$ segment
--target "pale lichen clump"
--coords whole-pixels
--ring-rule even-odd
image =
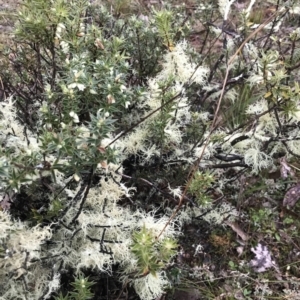
[[[222,202],[220,206],[216,207],[209,203],[205,205],[193,208],[186,208],[185,211],[180,212],[177,219],[181,222],[188,223],[192,222],[192,218],[196,218],[200,216],[203,219],[210,224],[215,225],[221,226],[225,226],[225,220],[232,222],[239,218],[243,216],[237,209],[228,202]]]
[[[1,259],[3,265],[11,266],[9,268],[20,268],[24,262],[25,257],[24,254],[28,255],[27,259],[29,259],[28,263],[30,263],[30,259],[36,259],[40,258],[40,254],[41,246],[44,242],[52,237],[52,233],[50,227],[43,227],[37,226],[29,228],[26,224],[20,221],[12,221],[9,215],[5,211],[0,211],[1,231],[1,239],[6,240],[5,244],[7,248],[6,249],[7,254],[4,259]]]
[[[49,250],[52,255],[60,255],[63,259],[63,266],[73,265],[79,271],[84,268],[98,269],[100,271],[110,274],[112,271],[112,266],[118,263],[122,265],[124,283],[128,279],[126,274],[140,271],[135,257],[131,250],[133,233],[146,225],[148,229],[157,237],[163,231],[161,238],[174,238],[180,233],[180,227],[173,222],[166,227],[168,220],[167,216],[159,218],[155,218],[155,212],[146,212],[139,210],[134,213],[128,209],[118,206],[117,201],[124,196],[130,196],[135,191],[127,188],[120,183],[122,177],[118,175],[113,178],[101,179],[98,187],[91,188],[90,192],[86,200],[86,205],[78,217],[78,228],[76,235],[65,228],[56,233],[55,240],[61,241],[60,247],[56,247]],[[150,274],[144,277],[133,281],[133,284],[142,299],[153,299],[153,295],[157,295],[161,294],[166,286],[167,281],[164,273],[158,272],[156,277]],[[71,222],[77,210],[71,208],[63,220],[67,225]],[[97,237],[104,237],[102,243]]]
[[[43,227],[40,226],[30,227],[27,224],[20,221],[12,221],[10,217],[6,212],[0,211],[0,220],[1,226],[0,237],[5,247],[4,251],[5,253],[4,257],[0,258],[0,278],[4,278],[9,274],[13,279],[8,281],[1,280],[0,287],[4,299],[17,299],[17,297],[24,294],[24,289],[22,285],[18,285],[16,279],[24,278],[24,283],[35,286],[34,295],[29,293],[31,299],[38,299],[43,293],[48,286],[48,279],[50,270],[46,267],[45,268],[40,266],[40,260],[44,252],[42,250],[44,243],[52,238],[52,231],[49,226]],[[45,275],[42,282],[38,280],[41,278],[41,274]],[[43,273],[36,272],[38,268]]]
[[[1,113],[0,118],[0,140],[5,142],[6,147],[13,149],[15,151],[10,155],[14,156],[18,156],[22,153],[26,153],[30,154],[33,152],[38,152],[40,149],[39,144],[36,138],[30,130],[25,130],[24,128],[17,119],[17,114],[14,102],[13,97],[9,97],[4,101],[0,102],[0,109]]]
[[[192,83],[205,84],[207,75],[208,75],[209,69],[203,66],[198,66],[194,63],[191,62],[187,54],[188,47],[188,43],[185,41],[181,41],[175,45],[174,51],[169,51],[164,57],[164,61],[162,65],[162,70],[155,79],[158,82],[166,80],[168,77],[176,75],[175,81],[183,85],[187,83]]]
[[[7,213],[1,212],[3,223],[0,230],[1,238],[6,240],[7,250],[7,256],[1,261],[3,277],[7,272],[12,272],[16,278],[21,276],[29,283],[34,279],[36,296],[28,293],[29,299],[36,299],[44,294],[45,300],[59,285],[59,273],[55,273],[51,279],[51,269],[45,262],[45,270],[39,269],[38,262],[42,255],[61,258],[62,267],[73,267],[78,272],[84,268],[96,268],[100,271],[110,274],[112,270],[112,266],[118,263],[122,265],[126,276],[126,270],[140,271],[134,255],[131,250],[133,233],[146,225],[148,229],[156,236],[161,234],[161,238],[174,238],[180,233],[180,227],[173,222],[167,225],[168,217],[155,218],[155,212],[147,212],[140,210],[133,212],[118,205],[118,201],[125,197],[131,197],[135,191],[134,187],[128,188],[121,182],[122,178],[116,171],[122,172],[118,165],[105,162],[105,166],[98,164],[96,171],[103,175],[98,184],[90,189],[86,196],[86,188],[82,190],[78,184],[73,187],[67,186],[65,192],[72,204],[68,206],[60,222],[65,226],[52,225],[43,227],[38,226],[30,228],[23,222],[11,221]],[[154,79],[149,79],[150,87],[144,103],[145,115],[161,106],[160,90],[154,81],[167,80],[176,67],[182,74],[178,77],[182,82],[176,81],[171,88],[173,95],[183,93],[183,84],[190,82],[204,83],[208,69],[199,67],[195,72],[196,66],[188,62],[184,52],[187,46],[186,42],[179,44],[175,52],[167,55],[165,63],[167,70]],[[158,117],[158,113],[147,121],[142,123],[135,131],[116,143],[120,162],[128,153],[135,154],[142,152],[146,162],[159,153],[155,145],[149,146],[149,130],[153,121]],[[169,120],[163,130],[167,143],[177,147],[181,145],[182,137],[181,127],[190,121],[190,115],[187,97],[182,97],[174,101]],[[3,116],[1,126],[4,140],[14,130],[16,134],[15,140],[6,140],[8,146],[14,147],[16,154],[24,152],[27,145],[24,128],[16,120],[16,114],[12,99],[2,107],[9,108],[10,112]],[[164,272],[160,271],[135,280],[133,284],[141,298],[150,299],[161,294],[168,283]],[[90,135],[90,130],[84,125],[76,126],[79,121],[77,114],[72,111],[70,115],[72,119],[70,124],[61,123],[61,132],[68,130],[68,126],[73,123],[76,129],[76,140],[77,150],[83,151],[86,147],[83,143]],[[57,185],[64,186],[73,180],[80,181],[80,177],[65,177],[63,173],[54,169]],[[7,284],[4,289],[7,299],[11,299],[13,291],[23,290],[13,284]],[[37,141],[32,140],[33,150],[40,154],[40,146]],[[62,157],[55,163],[69,164],[68,158]],[[111,139],[105,138],[99,146],[104,149]],[[55,243],[46,248],[43,243],[55,239]],[[50,153],[46,159],[54,161],[55,157]],[[180,150],[176,149],[175,155],[181,155],[184,149]],[[25,260],[27,264],[27,270],[22,268]],[[50,231],[51,226],[55,227],[55,232]],[[179,190],[173,190],[175,194],[180,194]],[[45,276],[40,276],[40,272],[44,272]],[[175,122],[171,122],[171,118],[175,118]],[[84,200],[84,207],[80,206]]]
[[[187,54],[188,46],[186,41],[182,41],[175,46],[174,50],[167,53],[162,64],[162,71],[154,78],[148,79],[148,90],[143,96],[143,100],[138,104],[139,108],[145,110],[144,114],[139,118],[147,118],[135,130],[126,136],[117,144],[124,148],[122,152],[127,155],[134,154],[140,156],[140,163],[150,162],[153,157],[160,155],[160,151],[151,141],[153,138],[153,131],[158,124],[165,124],[161,133],[164,145],[172,146],[173,151],[169,158],[169,160],[182,159],[182,153],[188,149],[187,146],[181,143],[184,133],[183,129],[191,120],[191,115],[189,102],[185,94],[184,85],[195,83],[204,86],[209,70],[203,66],[198,66],[189,59]],[[161,84],[167,83],[172,78],[172,83],[167,86],[174,98],[170,103],[168,114],[168,121],[161,121],[162,113],[159,109],[165,103],[163,99],[164,92]]]
[[[60,277],[58,272],[51,278],[51,270],[47,269],[40,270],[38,262],[41,255],[41,244],[52,237],[57,241],[55,247],[51,246],[48,250],[48,255],[61,257],[64,267],[73,266],[79,271],[83,268],[96,268],[100,271],[110,273],[113,264],[120,263],[126,270],[133,269],[138,272],[135,258],[130,249],[132,243],[131,236],[133,232],[145,224],[157,235],[166,225],[168,218],[162,218],[157,220],[152,212],[148,213],[138,211],[133,214],[128,210],[120,207],[115,203],[124,195],[129,195],[128,191],[112,180],[100,182],[102,189],[93,188],[87,200],[87,207],[93,207],[93,212],[86,207],[80,214],[78,220],[78,230],[76,234],[64,227],[52,236],[49,227],[42,228],[34,227],[29,231],[26,225],[21,222],[12,222],[8,214],[1,210],[1,239],[6,239],[7,251],[7,256],[1,260],[2,273],[18,271],[14,276],[22,276],[29,283],[33,280],[35,284],[35,296],[28,294],[29,299],[37,299],[47,290],[49,291],[44,296],[46,300],[59,286]],[[134,283],[137,288],[137,292],[145,299],[152,299],[152,295],[160,295],[166,285],[166,278],[159,273],[155,278],[151,275]],[[5,288],[4,299],[12,299],[16,293],[24,293],[23,289],[13,284],[6,284]],[[173,223],[169,225],[162,236],[173,237],[177,235],[179,228],[175,228]],[[69,210],[63,221],[69,224],[78,210],[74,208]],[[91,237],[103,236],[105,231],[105,239],[109,241],[102,244],[92,240]],[[25,260],[31,273],[21,267]],[[36,263],[31,263],[32,259]]]
[[[160,272],[155,274],[155,276],[151,274],[148,275],[139,279],[134,280],[133,286],[140,297],[142,299],[146,300],[150,300],[154,299],[163,294],[164,291],[170,284],[164,272]]]

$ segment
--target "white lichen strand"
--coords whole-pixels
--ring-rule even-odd
[[[222,15],[224,20],[227,20],[228,18],[229,12],[230,14],[230,9],[232,5],[236,0],[219,0],[218,2],[219,6],[219,10],[221,14]]]
[[[189,103],[184,93],[184,85],[194,83],[204,85],[209,71],[206,67],[197,65],[196,63],[191,62],[187,55],[188,45],[186,41],[177,43],[173,51],[167,52],[162,63],[162,70],[156,77],[148,79],[148,89],[144,94],[141,100],[138,104],[139,108],[145,111],[141,118],[146,118],[140,125],[122,139],[118,144],[119,148],[119,152],[129,155],[135,154],[140,156],[139,164],[143,164],[151,162],[154,157],[160,155],[160,151],[155,144],[149,144],[153,136],[150,135],[155,123],[160,121],[161,112],[159,109],[162,105],[163,92],[160,85],[174,77],[173,83],[169,88],[173,93],[175,98],[172,103],[172,109],[168,112],[169,120],[165,125],[163,129],[164,141],[167,145],[172,145],[173,151],[171,155],[173,160],[178,159],[180,154],[188,149],[181,149],[181,143],[184,133],[183,129],[191,122],[191,116]]]
[[[158,82],[166,79],[171,76],[176,75],[175,80],[181,84],[188,83],[193,83],[204,84],[209,70],[208,68],[202,66],[198,66],[194,63],[191,63],[186,53],[188,46],[187,41],[182,41],[177,43],[173,51],[169,51],[164,57],[163,68],[156,78]]]
[[[144,300],[152,300],[163,294],[164,290],[170,285],[164,272],[158,272],[154,275],[150,274],[139,279],[137,279],[133,281],[133,285],[140,298]]]

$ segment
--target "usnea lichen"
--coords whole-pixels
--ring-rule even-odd
[[[62,269],[72,269],[76,274],[83,270],[96,270],[103,274],[112,275],[115,266],[119,266],[120,280],[133,286],[140,298],[147,300],[158,298],[171,283],[168,278],[168,267],[177,250],[175,241],[181,233],[183,225],[201,220],[213,226],[223,226],[225,220],[232,222],[241,215],[222,188],[227,187],[233,191],[232,202],[239,198],[240,192],[227,176],[227,167],[235,176],[243,168],[247,177],[276,167],[276,157],[283,154],[289,158],[300,154],[298,122],[300,105],[299,88],[296,82],[290,90],[285,82],[291,69],[281,58],[279,51],[261,50],[255,41],[245,43],[237,60],[228,67],[226,58],[235,52],[245,29],[249,30],[247,22],[243,23],[241,33],[223,43],[220,58],[213,64],[215,52],[206,56],[193,51],[187,39],[180,38],[172,31],[164,33],[154,19],[146,16],[114,19],[114,15],[102,6],[93,14],[87,1],[73,1],[70,7],[63,1],[40,1],[40,5],[51,15],[34,21],[27,7],[20,15],[16,33],[22,46],[15,50],[19,57],[10,55],[8,62],[13,77],[0,73],[19,93],[1,102],[0,135],[1,146],[0,167],[1,184],[0,193],[6,203],[0,212],[1,268],[0,272],[2,299],[48,299],[60,288]],[[223,74],[229,67],[231,76],[226,84],[221,110],[239,103],[241,96],[239,84],[253,90],[253,96],[240,112],[243,116],[229,127],[224,116],[218,115],[218,128],[211,128],[217,102],[222,92]],[[211,168],[216,179],[201,187],[199,194],[204,200],[207,194],[226,199],[217,205],[213,201],[197,202],[190,191],[184,194],[191,165],[199,172]],[[28,203],[28,213],[22,222],[9,213],[10,205],[21,195]],[[218,3],[223,20],[227,20],[235,1],[222,1]],[[151,251],[146,251],[140,243],[142,234],[149,235]],[[224,28],[213,28],[213,37],[223,41]],[[247,21],[255,1],[251,1],[247,9],[241,13],[242,19]],[[184,34],[184,18],[173,22],[179,33]],[[203,275],[204,267],[197,266],[191,274],[196,278]],[[30,65],[30,69],[20,71],[22,59]],[[39,198],[39,206],[32,205],[32,198]],[[299,32],[295,30],[290,37],[296,40]],[[34,11],[42,15],[41,6],[36,6]],[[38,50],[35,43],[40,37],[41,46]],[[194,255],[200,254],[201,240]],[[169,246],[169,256],[161,250]],[[295,49],[294,63],[300,54]],[[70,15],[72,4],[78,8]],[[38,67],[29,64],[35,59]],[[169,220],[174,210],[178,214]],[[153,191],[155,201],[149,200]],[[161,13],[170,18],[172,13]],[[29,7],[38,3],[29,1]],[[42,38],[47,31],[49,38]],[[30,32],[26,36],[24,28]]]

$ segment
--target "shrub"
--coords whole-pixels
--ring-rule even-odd
[[[256,30],[250,15],[253,0],[247,10],[238,13],[238,32],[234,33],[225,26],[233,2],[219,1],[219,12],[208,6],[195,11],[206,35],[200,51],[193,49],[188,42],[194,18],[189,21],[184,6],[173,6],[153,9],[148,12],[131,13],[130,1],[117,1],[111,11],[106,4],[81,0],[67,1],[25,0],[18,14],[12,41],[3,53],[1,63],[2,95],[10,95],[1,102],[0,137],[0,173],[2,201],[0,238],[2,252],[0,278],[1,299],[47,299],[62,291],[61,275],[68,270],[75,274],[95,270],[110,277],[117,272],[119,281],[132,285],[141,299],[152,299],[159,296],[171,285],[172,261],[178,250],[178,241],[184,224],[201,220],[215,226],[231,224],[240,215],[235,207],[240,195],[240,190],[236,183],[242,175],[249,179],[257,174],[277,168],[276,158],[285,156],[290,161],[300,158],[298,126],[299,118],[298,54],[299,30],[293,27],[287,38],[282,40],[276,30],[285,22],[289,22],[286,8],[277,6],[275,14]],[[60,299],[78,297],[81,280],[87,280],[80,276],[74,283],[75,292],[59,295]],[[207,11],[224,21],[222,28],[209,23]],[[218,54],[211,45],[219,41],[219,34],[224,34],[223,45]],[[92,285],[87,283],[86,298],[92,297]],[[238,117],[230,110],[231,105],[238,110]],[[296,12],[290,7],[290,17]]]

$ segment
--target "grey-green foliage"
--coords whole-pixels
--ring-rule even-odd
[[[62,170],[66,174],[84,172],[103,160],[113,161],[113,151],[108,147],[105,152],[99,150],[102,140],[112,133],[123,131],[133,122],[127,118],[129,106],[135,107],[143,94],[147,76],[155,75],[160,68],[158,62],[166,48],[164,39],[157,35],[156,19],[152,16],[145,16],[146,21],[135,16],[124,18],[115,18],[103,5],[97,6],[90,5],[89,1],[61,1],[27,1],[20,10],[15,32],[15,42],[8,57],[11,70],[3,68],[1,76],[8,85],[10,92],[15,93],[15,104],[18,109],[18,116],[30,129],[38,132],[43,154],[34,152],[22,158],[15,156],[16,162],[21,167],[8,171],[5,181],[12,188],[19,188],[19,184],[27,181],[26,174],[35,172],[34,168],[50,153],[57,152],[57,157],[52,168]],[[68,166],[59,164],[58,159],[70,157]],[[138,108],[135,115],[138,122]],[[24,161],[29,168],[24,168]],[[74,128],[78,123],[83,125]]]
[[[176,254],[176,250],[178,246],[175,240],[168,238],[166,238],[158,242],[158,241],[150,230],[147,230],[145,226],[144,225],[142,229],[138,232],[138,231],[133,234],[133,243],[131,249],[136,256],[138,260],[138,265],[140,269],[140,273],[144,276],[150,273],[155,276],[156,272],[163,267],[166,262],[169,262],[172,257]]]
[[[142,278],[129,277],[129,274],[141,274],[143,270],[131,248],[135,234],[144,226],[154,236],[163,235],[152,244],[158,250],[169,241],[175,242],[179,227],[173,221],[167,226],[168,216],[155,217],[155,211],[134,210],[118,205],[120,200],[131,197],[136,187],[127,187],[122,180],[122,164],[129,154],[128,149],[134,144],[137,152],[143,153],[152,149],[151,144],[161,148],[161,154],[168,146],[172,152],[177,144],[160,143],[168,136],[163,130],[175,120],[178,127],[184,120],[182,111],[177,121],[174,112],[181,106],[179,102],[182,84],[175,89],[174,78],[168,72],[153,81],[153,87],[151,91],[145,84],[162,71],[161,62],[169,51],[165,38],[157,34],[161,25],[153,13],[143,17],[116,17],[102,5],[95,6],[84,0],[66,1],[24,1],[18,16],[13,43],[6,51],[6,61],[1,69],[1,77],[11,97],[0,103],[2,116],[0,120],[1,160],[0,165],[1,195],[8,200],[8,213],[0,210],[1,224],[1,248],[6,254],[0,258],[1,270],[0,275],[1,283],[7,274],[11,279],[5,284],[0,284],[4,299],[16,299],[18,294],[30,299],[48,298],[55,292],[59,292],[61,268],[71,268],[77,273],[83,268],[97,268],[100,272],[111,273],[113,265],[120,264],[123,282],[131,282],[143,299],[150,299],[154,295],[158,296],[168,284],[164,270],[176,251],[172,248],[169,253],[156,260],[157,267]],[[114,143],[114,139],[157,108],[157,113],[142,127],[133,132],[142,136],[138,143],[133,143],[125,137]],[[182,25],[182,18],[172,21],[172,32]],[[22,209],[9,207],[11,202],[22,203]],[[171,13],[164,12],[160,19],[167,17],[170,24]],[[171,102],[160,112],[159,107],[166,101]],[[74,293],[66,297],[84,299]],[[150,151],[146,161],[154,157]],[[168,38],[175,39],[174,35],[166,33]],[[156,82],[160,84],[157,91]],[[20,215],[23,221],[17,220]],[[189,74],[194,71],[190,67]],[[146,135],[141,134],[143,129]]]
[[[19,21],[16,26],[16,43],[21,46],[16,47],[13,62],[14,66],[21,69],[22,75],[18,72],[12,75],[8,71],[3,74],[4,78],[11,81],[11,75],[14,80],[10,89],[15,89],[20,83],[34,86],[33,90],[24,89],[17,93],[17,103],[23,114],[23,119],[32,128],[37,117],[36,107],[46,101],[49,109],[43,121],[49,120],[52,125],[71,120],[68,114],[71,110],[79,115],[80,120],[87,120],[89,112],[96,110],[100,107],[110,113],[123,115],[128,102],[132,104],[139,98],[140,86],[146,82],[148,76],[154,75],[159,69],[159,62],[166,47],[164,38],[160,38],[157,33],[156,18],[149,16],[140,17],[133,16],[126,18],[116,18],[103,6],[93,7],[87,0],[75,1],[60,1],[51,2],[43,1],[27,1],[19,15]],[[35,72],[32,72],[31,66],[35,66]],[[177,29],[173,22],[173,31]],[[180,20],[176,22],[178,29]],[[127,91],[123,92],[126,85]],[[125,82],[131,82],[130,86]],[[31,110],[29,115],[28,106]]]

